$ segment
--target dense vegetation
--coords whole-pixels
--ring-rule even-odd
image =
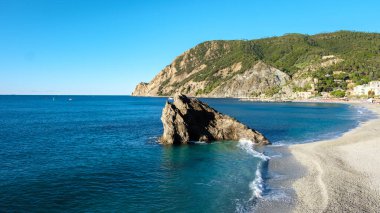
[[[177,85],[175,86],[180,86],[190,80],[199,81],[206,81],[210,82],[206,88],[201,93],[208,93],[227,79],[225,79],[213,75],[219,70],[229,67],[238,62],[242,62],[241,72],[246,70],[253,66],[257,61],[261,60],[268,64],[277,68],[292,76],[298,71],[313,64],[322,62],[322,56],[333,55],[343,60],[343,61],[327,68],[319,68],[309,74],[311,76],[319,79],[317,89],[320,92],[326,91],[329,92],[338,89],[347,90],[347,80],[352,80],[353,83],[359,84],[363,84],[380,78],[380,34],[376,33],[368,33],[344,31],[338,31],[338,32],[314,35],[292,34],[287,34],[283,36],[252,40],[212,41],[204,42],[189,50],[192,59],[182,68],[179,62],[183,60],[183,55],[177,58],[175,65],[180,75],[182,72],[191,73],[195,68],[201,64],[207,65],[205,69],[192,75]],[[332,71],[343,71],[342,74],[335,76]],[[301,91],[304,88],[295,88]],[[227,76],[224,78],[229,78],[233,76]],[[211,53],[207,51],[211,49]]]

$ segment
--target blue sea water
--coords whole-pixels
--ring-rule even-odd
[[[264,181],[261,176],[260,169],[267,160],[265,154],[270,155],[265,149],[253,147],[244,141],[236,142],[218,142],[210,144],[199,143],[185,146],[164,146],[157,144],[157,137],[162,134],[161,111],[165,103],[166,98],[143,98],[122,96],[0,96],[0,212],[223,212],[252,211],[256,201],[265,195]],[[286,103],[264,103],[242,102],[235,99],[202,99],[217,110],[234,117],[251,127],[260,131],[276,145],[308,142],[335,137],[369,119],[370,113],[363,109],[342,104]]]

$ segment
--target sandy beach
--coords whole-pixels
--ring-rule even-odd
[[[374,104],[360,104],[376,113],[379,117],[366,122],[351,131],[336,139],[305,144],[291,145],[290,150],[296,160],[304,167],[307,172],[304,176],[294,182],[293,187],[297,196],[297,202],[295,212],[380,212],[380,105]]]

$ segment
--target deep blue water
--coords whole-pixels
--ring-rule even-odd
[[[158,212],[233,212],[239,210],[248,210],[255,204],[254,192],[250,185],[257,177],[256,171],[262,159],[256,157],[245,147],[239,147],[242,143],[230,142],[181,146],[163,146],[156,143],[156,139],[162,132],[160,117],[166,98],[140,98],[124,96],[55,96],[54,101],[52,96],[0,96],[0,212]],[[262,103],[243,102],[233,99],[203,99],[211,106],[234,117],[253,128],[259,130],[275,144],[300,143],[335,137],[352,128],[368,118],[366,110],[340,104]]]

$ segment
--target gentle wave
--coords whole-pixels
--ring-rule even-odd
[[[254,143],[251,141],[247,139],[240,139],[238,145],[238,147],[244,150],[248,153],[254,157],[259,158],[262,160],[258,163],[257,168],[255,174],[255,178],[249,185],[249,187],[252,192],[252,196],[250,199],[250,201],[254,199],[261,198],[264,190],[264,181],[262,177],[262,163],[269,160],[270,158],[271,157],[265,155],[265,154],[259,152],[254,149]]]
[[[252,195],[250,199],[251,200],[258,198],[262,198],[262,194],[264,190],[264,180],[263,180],[261,171],[262,169],[262,162],[259,162],[255,175],[256,176],[254,180],[251,182],[249,186],[252,192]]]
[[[285,143],[287,142],[281,141],[277,142],[275,143],[277,144],[271,144],[267,146],[274,147],[281,147],[290,145]]]
[[[194,141],[193,143],[195,144],[206,145],[209,143],[202,141]]]
[[[146,141],[147,141],[147,144],[156,144],[160,142],[159,139],[161,138],[158,136],[152,136],[148,137]]]

